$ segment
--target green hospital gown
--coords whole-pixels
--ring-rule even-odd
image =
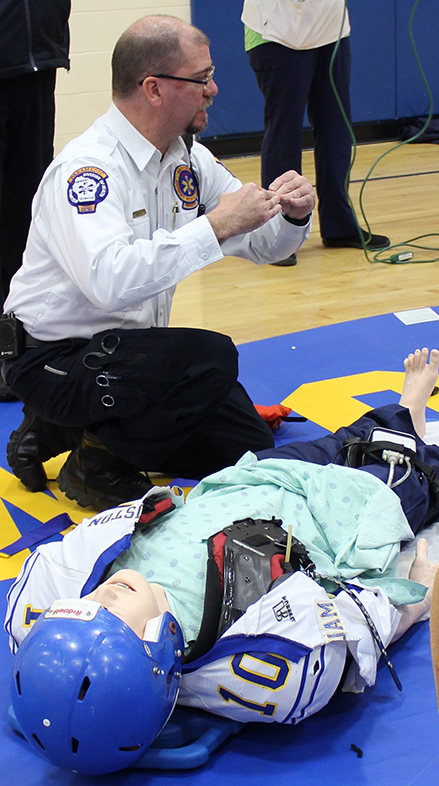
[[[164,586],[172,612],[182,627],[186,644],[197,637],[202,617],[207,556],[207,539],[240,518],[280,518],[286,530],[291,523],[293,535],[305,545],[320,574],[345,580],[359,577],[364,584],[381,587],[395,606],[417,602],[426,594],[423,586],[407,580],[394,578],[394,568],[401,541],[411,540],[413,535],[402,510],[398,497],[381,481],[368,473],[334,465],[320,466],[301,461],[282,459],[258,459],[251,453],[246,453],[236,465],[213,474],[201,481],[189,494],[183,507],[174,511],[145,533],[135,533],[130,549],[118,558],[112,566],[111,573],[123,568],[137,569],[147,580]]]

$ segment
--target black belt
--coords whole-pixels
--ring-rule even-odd
[[[49,342],[40,340],[35,338],[29,334],[24,330],[24,344],[25,348],[34,348],[48,344],[52,343],[54,342]]]
[[[35,348],[39,347],[46,346],[47,348],[59,346],[64,346],[70,339],[61,339],[53,341],[43,341],[36,338],[24,331],[24,348],[26,349]]]

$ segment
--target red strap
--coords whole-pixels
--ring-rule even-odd
[[[227,536],[223,531],[214,536],[213,541],[213,555],[220,575],[221,591],[223,591],[223,572],[224,550],[224,546]]]
[[[170,498],[166,498],[155,503],[154,508],[148,512],[142,513],[139,519],[139,524],[148,524],[164,514],[174,510],[175,506]]]

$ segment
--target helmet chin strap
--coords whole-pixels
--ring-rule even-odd
[[[144,630],[142,638],[145,641],[154,642],[158,641],[160,631],[163,618],[163,614],[159,615],[159,616],[149,619],[146,624]]]

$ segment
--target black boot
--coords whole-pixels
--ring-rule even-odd
[[[82,436],[80,444],[70,455],[60,472],[58,479],[59,488],[70,499],[74,500],[82,507],[92,506],[95,510],[104,510],[141,497],[152,487],[147,475],[142,474],[137,468],[120,459],[105,447],[94,434],[85,431]]]
[[[8,463],[14,473],[31,492],[43,491],[46,487],[47,477],[42,463],[62,453],[73,450],[78,444],[83,429],[65,428],[43,420],[25,406],[23,410],[24,418],[19,428],[11,433],[6,450]]]

